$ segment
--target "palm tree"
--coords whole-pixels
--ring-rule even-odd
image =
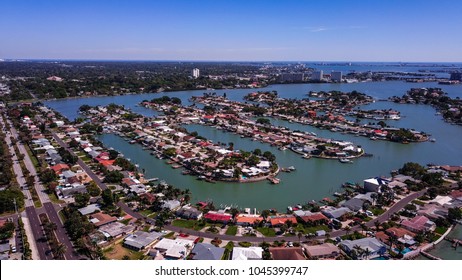
[[[368,257],[373,253],[368,249],[370,248],[366,248],[364,251],[364,255],[367,261]]]
[[[58,243],[53,249],[53,253],[56,259],[63,259],[63,257],[67,249],[66,245],[65,245],[62,243]]]
[[[356,256],[359,258],[361,258],[363,254],[364,251],[361,246],[357,245],[354,246],[352,251],[355,252],[356,252]]]
[[[352,231],[351,230],[350,226],[347,226],[345,227],[346,235],[350,235],[348,234]]]
[[[299,238],[299,244],[301,241],[301,237],[303,237],[303,234],[300,230],[297,234],[298,240]]]
[[[374,224],[376,228],[376,231],[379,231],[380,223],[377,219],[376,221],[375,219]]]

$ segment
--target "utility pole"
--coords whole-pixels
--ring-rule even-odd
[[[14,199],[15,213],[18,214],[17,205],[15,197]]]

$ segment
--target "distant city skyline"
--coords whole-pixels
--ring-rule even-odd
[[[439,0],[379,1],[245,1],[189,1],[183,0],[161,1],[55,1],[2,0],[0,4],[0,25],[4,27],[0,32],[0,59],[137,60],[208,61],[302,61],[347,62],[462,62],[462,36],[460,11],[462,7],[462,1]]]

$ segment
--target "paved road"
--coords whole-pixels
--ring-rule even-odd
[[[31,160],[28,153],[27,153],[26,149],[22,143],[18,141],[17,144],[20,153],[24,155],[24,159],[23,161],[26,167],[29,171],[30,175],[34,176],[35,181],[34,186],[39,197],[41,202],[43,203],[48,202],[50,202],[50,199],[46,192],[44,187],[41,183],[37,175],[36,169]],[[13,126],[11,122],[9,122],[11,128],[11,132],[14,138],[18,140],[18,134],[16,130]]]
[[[68,260],[79,259],[79,255],[76,253],[63,225],[60,220],[58,215],[52,203],[47,202],[43,204],[47,214],[49,220],[57,225],[57,228],[55,232],[58,240],[61,243],[65,245],[67,249],[64,255],[64,257]]]
[[[17,145],[19,150],[24,156],[24,162],[31,175],[35,177],[35,182],[34,187],[45,210],[40,209],[37,211],[34,207],[33,202],[30,206],[31,199],[27,199],[26,201],[28,208],[32,208],[33,210],[26,211],[33,231],[35,240],[39,240],[41,237],[37,238],[36,233],[42,232],[36,230],[41,228],[37,212],[41,213],[45,212],[51,221],[57,225],[56,236],[57,234],[58,241],[66,245],[66,249],[65,258],[70,260],[79,258],[78,255],[73,248],[71,241],[66,233],[55,209],[51,203],[48,195],[45,191],[44,187],[39,180],[36,170],[23,144],[18,142]],[[18,140],[18,135],[11,122],[9,122],[11,129],[12,136]],[[41,248],[37,243],[37,247],[40,252],[39,253],[41,260],[44,255],[43,247]],[[22,170],[18,170],[17,177],[22,173]]]
[[[38,251],[41,260],[49,260],[53,259],[53,257],[51,253],[51,249],[48,244],[46,240],[44,232],[41,226],[41,223],[34,207],[27,207],[26,210],[30,225],[34,235],[35,241]]]
[[[24,186],[26,184],[26,180],[25,179],[14,148],[10,139],[10,136],[12,136],[11,132],[9,131],[8,130],[5,138],[5,142],[9,148],[10,155],[12,156],[13,166],[13,170],[16,175],[16,177],[17,181],[20,186]],[[27,190],[23,189],[22,191],[25,197],[25,205],[26,207],[34,205],[32,199],[32,197],[29,190]],[[1,123],[4,128],[6,126],[5,125],[1,116],[0,119],[0,123]]]

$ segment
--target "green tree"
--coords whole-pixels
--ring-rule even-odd
[[[79,193],[74,196],[76,206],[79,208],[87,206],[88,203],[90,199],[90,195],[87,193]]]
[[[95,197],[99,196],[101,194],[101,190],[98,186],[94,181],[91,181],[87,187],[86,188],[91,197]]]
[[[114,199],[112,191],[109,189],[107,189],[102,192],[102,196],[103,202],[106,207],[110,207],[114,206]]]
[[[272,124],[271,123],[269,119],[265,118],[258,118],[256,121],[257,124],[268,125]]]
[[[41,181],[45,184],[49,183],[53,181],[57,180],[57,176],[55,172],[51,169],[46,169],[39,173],[39,177]]]
[[[448,211],[448,218],[452,223],[458,220],[461,220],[462,218],[462,210],[459,208],[455,207],[453,208],[449,208]]]

